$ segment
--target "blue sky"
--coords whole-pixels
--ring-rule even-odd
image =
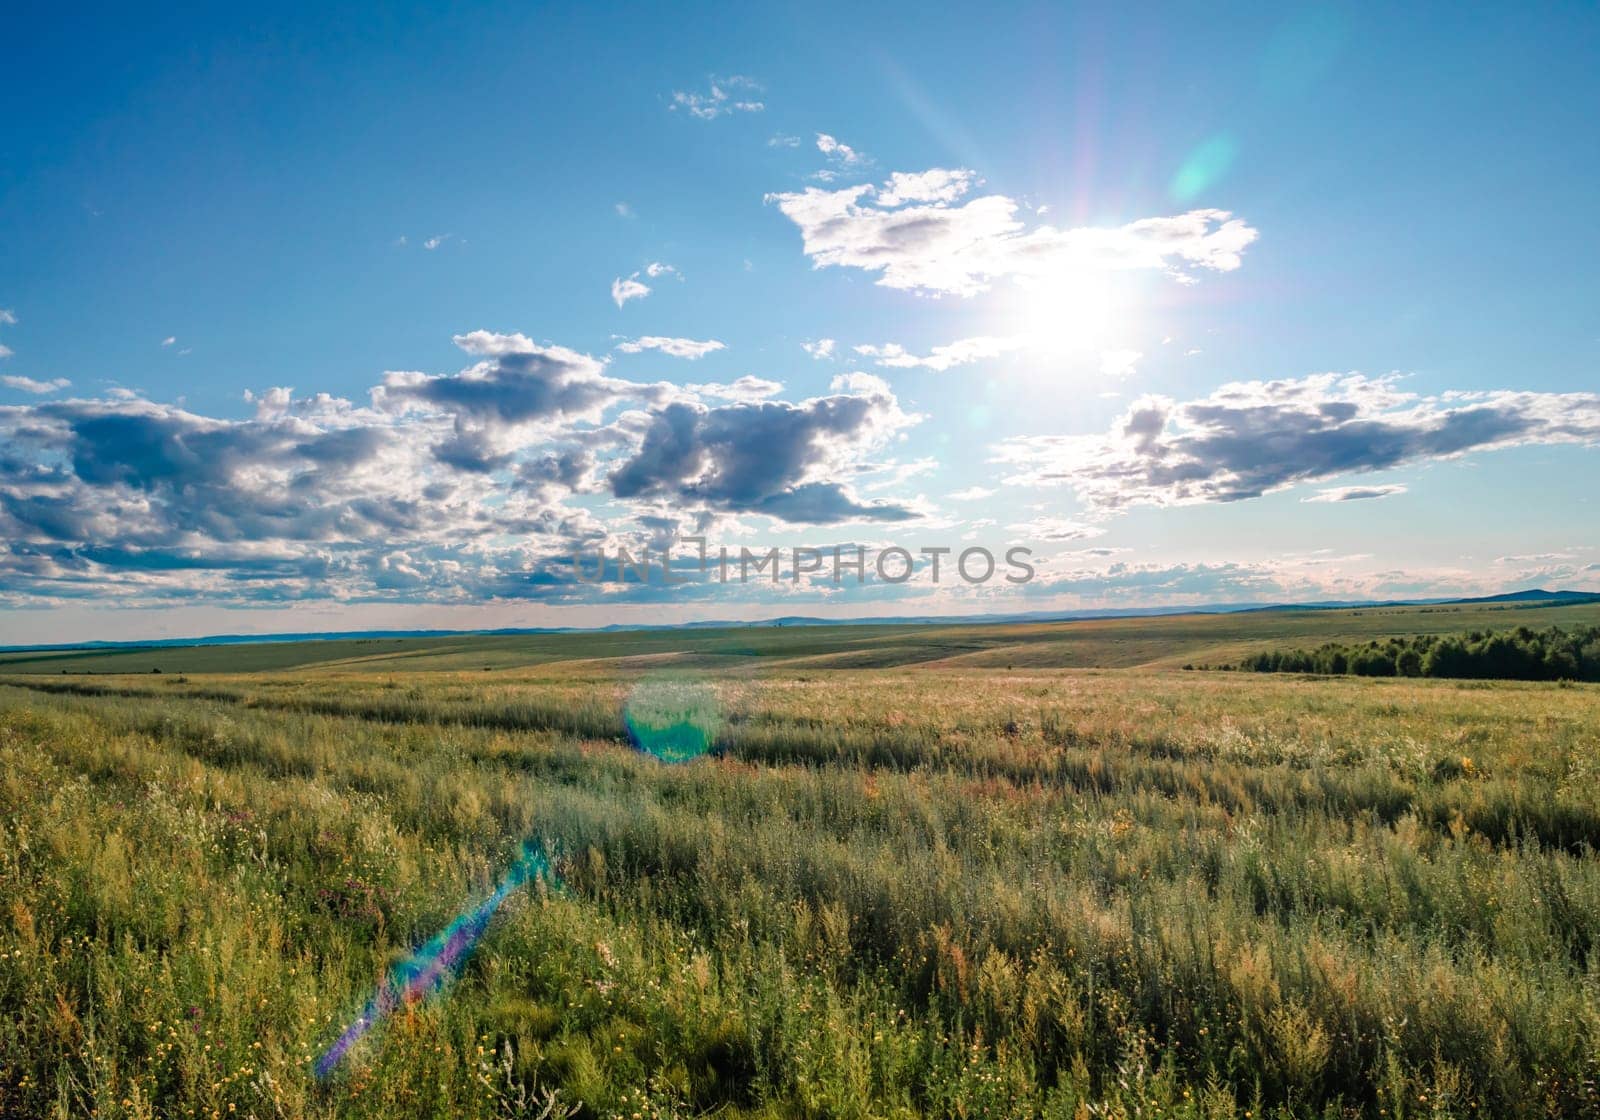
[[[0,56],[0,639],[16,641],[364,627],[575,624],[783,614],[928,613],[1487,592],[1534,585],[1600,587],[1593,487],[1600,422],[1596,276],[1600,16],[1580,5],[1494,11],[1369,6],[989,7],[632,9],[461,6],[19,14]],[[1028,585],[781,581],[778,587],[591,585],[572,580],[571,551],[657,546],[675,531],[738,547],[1030,547],[1039,572]]]

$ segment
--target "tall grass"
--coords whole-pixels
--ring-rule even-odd
[[[657,1115],[870,1116],[1593,1116],[1600,1003],[1593,981],[1600,914],[1599,690],[1527,685],[1459,687],[1439,682],[976,672],[722,679],[718,757],[670,768],[627,748],[619,712],[629,681],[550,672],[485,688],[469,674],[398,679],[36,682],[0,692],[0,1112],[13,1115],[189,1116]],[[529,836],[555,854],[559,888],[529,887],[504,909],[454,990],[387,1022],[328,1084],[311,1077],[310,1062],[358,1011],[387,966],[485,893]]]

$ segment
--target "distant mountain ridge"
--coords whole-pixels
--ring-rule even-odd
[[[613,624],[601,627],[545,627],[462,630],[439,629],[308,632],[252,635],[218,635],[183,638],[0,646],[0,652],[139,649],[323,641],[346,641],[574,633],[594,633],[654,630],[727,629],[805,626],[944,625],[1067,622],[1100,619],[1154,617],[1184,614],[1214,614],[1277,611],[1352,609],[1417,606],[1479,605],[1505,603],[1552,605],[1600,601],[1600,592],[1569,589],[1549,590],[1536,588],[1479,597],[1394,600],[1332,600],[1276,604],[1220,604],[1090,609],[1068,612],[1030,612],[948,616],[880,616],[853,618],[787,616],[755,621],[710,620],[671,624]]]

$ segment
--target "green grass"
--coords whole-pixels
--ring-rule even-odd
[[[1581,1117],[1599,1112],[1600,686],[1025,667],[1024,651],[1147,664],[1239,642],[1281,643],[1292,620],[1276,615],[928,631],[936,650],[992,641],[983,651],[898,664],[922,647],[902,630],[755,631],[456,640],[362,666],[332,657],[294,672],[266,671],[242,649],[227,673],[102,676],[16,674],[0,687],[0,1116],[506,1117],[575,1110],[581,1116],[869,1117]],[[325,1084],[309,1070],[394,962],[488,892],[529,838],[551,852],[558,882],[516,891],[452,989],[383,1023]],[[630,693],[668,667],[716,701],[713,755],[667,767],[628,748],[621,711]],[[1292,641],[1418,631],[1431,614],[1302,614]],[[1581,607],[1492,614],[1548,626]],[[1444,611],[1441,631],[1484,624]],[[456,659],[457,671],[403,672]],[[970,662],[1008,654],[1013,670]]]

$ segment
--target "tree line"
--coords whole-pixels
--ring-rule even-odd
[[[1259,672],[1293,672],[1349,675],[1491,679],[1600,681],[1600,626],[1556,627],[1536,631],[1525,626],[1509,631],[1472,631],[1455,634],[1396,637],[1359,644],[1328,642],[1312,650],[1299,649],[1258,652],[1243,659],[1238,668]]]

